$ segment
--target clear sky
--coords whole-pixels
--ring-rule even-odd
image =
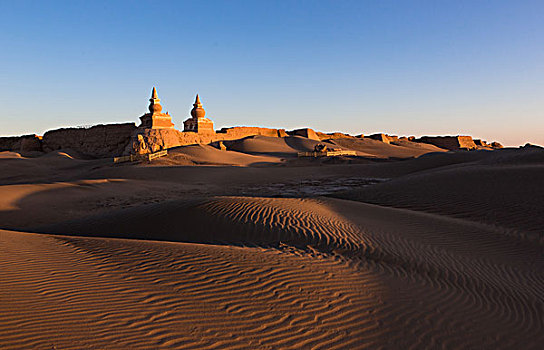
[[[0,136],[36,133],[59,127],[133,121],[146,112],[152,87],[156,85],[164,109],[169,111],[178,129],[189,115],[197,91],[209,116],[214,120],[216,128],[241,125],[288,128],[309,127],[322,131],[341,131],[355,134],[381,132],[400,135],[424,135],[467,134],[490,141],[497,140],[507,145],[518,145],[530,142],[544,145],[544,1],[458,1],[383,1],[256,1],[14,1],[0,0]]]

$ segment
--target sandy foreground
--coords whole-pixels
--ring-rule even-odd
[[[481,349],[540,349],[544,347],[544,150],[535,148],[453,153],[440,152],[402,161],[323,162],[300,162],[293,158],[288,146],[263,139],[241,141],[237,151],[220,152],[205,146],[188,146],[155,163],[113,165],[107,160],[84,160],[63,151],[31,159],[7,152],[0,153],[0,349]],[[358,146],[361,153],[404,152],[418,157],[422,150],[386,149],[376,143]]]

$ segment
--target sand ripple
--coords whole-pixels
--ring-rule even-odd
[[[43,228],[41,232],[193,242],[176,243],[100,238],[38,235],[1,231],[2,282],[0,287],[3,313],[0,317],[0,338],[6,348],[57,346],[61,348],[259,348],[271,349],[440,348],[539,349],[544,343],[544,275],[544,248],[540,243],[506,232],[500,228],[464,220],[337,199],[217,197],[187,201],[174,201],[113,212]]]

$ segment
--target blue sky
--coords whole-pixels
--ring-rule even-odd
[[[381,132],[403,135],[467,134],[490,141],[497,140],[509,145],[519,145],[528,142],[544,145],[544,1],[159,1],[0,1],[0,104],[0,136],[41,133],[52,128],[139,120],[139,116],[146,112],[151,88],[156,85],[164,108],[171,113],[177,128],[187,118],[197,91],[216,127],[245,125],[288,128],[309,127],[323,131],[341,131],[355,134]]]

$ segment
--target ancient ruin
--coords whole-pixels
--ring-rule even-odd
[[[57,150],[70,149],[91,157],[115,157],[123,155],[139,155],[152,154],[174,147],[198,144],[210,144],[216,142],[235,140],[257,135],[268,137],[300,137],[318,141],[333,139],[373,139],[388,144],[396,145],[399,141],[398,136],[384,134],[362,135],[354,136],[337,132],[331,133],[318,132],[308,128],[302,128],[289,131],[282,129],[243,126],[239,127],[225,127],[215,132],[213,121],[205,117],[206,113],[203,107],[198,94],[191,110],[191,117],[184,121],[184,131],[176,130],[170,113],[162,113],[162,109],[156,88],[153,86],[149,107],[149,112],[140,117],[141,123],[138,127],[133,123],[125,123],[66,128],[47,131],[43,136],[27,135],[12,137],[0,137],[0,151],[17,151],[29,156]],[[469,136],[425,136],[418,139],[412,136],[400,138],[403,142],[426,143],[449,150],[492,149],[503,148],[498,142],[489,143],[478,139],[474,140]]]
[[[474,142],[471,136],[457,135],[459,136],[424,136],[416,140],[419,142],[431,144],[436,146],[442,148],[450,150],[458,150],[463,149],[468,150],[473,149],[477,149],[477,146]]]
[[[191,111],[191,115],[192,117],[184,121],[184,132],[209,133],[214,133],[213,122],[209,119],[204,117],[206,113],[203,108],[197,93],[196,97],[195,102]]]
[[[140,117],[141,124],[138,128],[145,129],[174,129],[174,125],[172,122],[171,117],[168,113],[162,113],[162,107],[155,87],[153,87],[152,94],[150,101],[149,109],[150,113],[147,113]]]
[[[291,135],[296,136],[300,136],[311,139],[320,141],[320,139],[314,130],[307,128],[303,128],[301,129],[297,129],[290,132],[288,133]]]

